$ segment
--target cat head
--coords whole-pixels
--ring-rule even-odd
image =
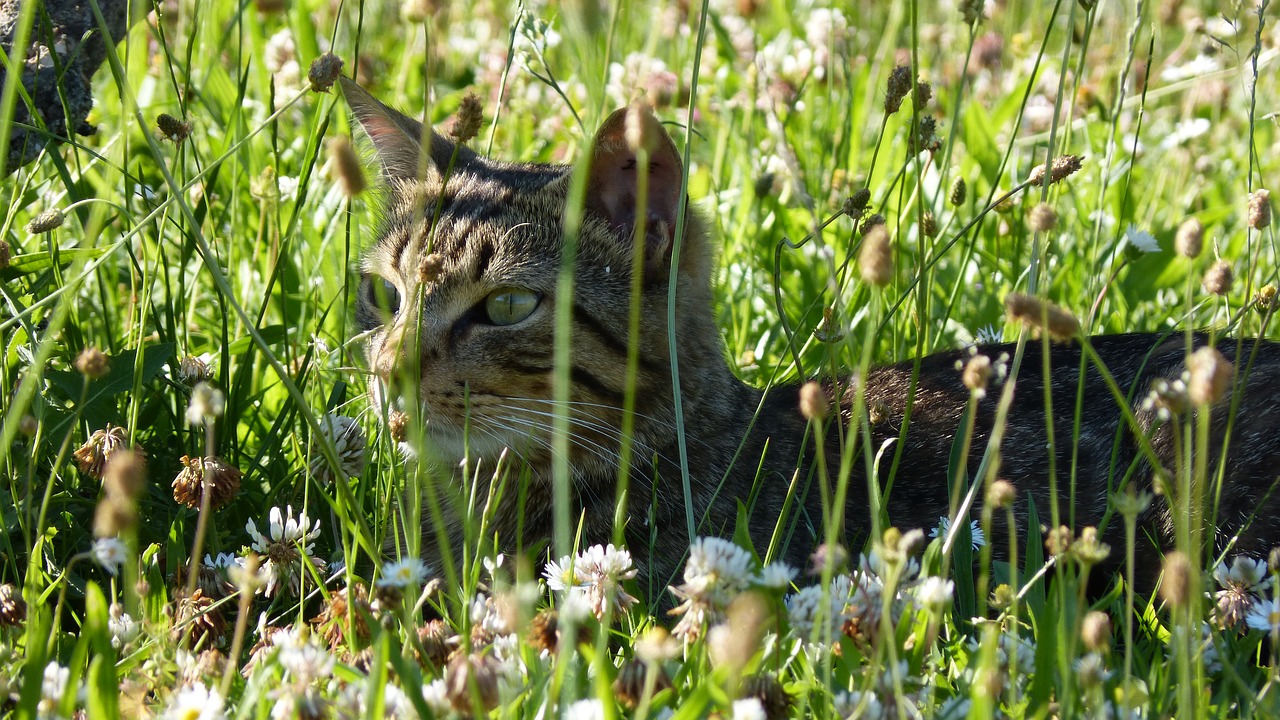
[[[697,213],[689,213],[677,269],[671,269],[678,214],[687,200],[681,191],[682,163],[674,142],[646,106],[619,110],[602,123],[583,161],[589,163],[571,296],[563,297],[559,287],[574,166],[510,163],[487,159],[381,103],[345,78],[341,85],[352,112],[374,147],[388,191],[377,241],[364,256],[356,316],[368,339],[374,403],[400,410],[415,398],[434,446],[447,455],[462,456],[464,430],[473,455],[492,456],[507,446],[535,463],[549,460],[551,422],[557,411],[553,383],[557,313],[566,308],[571,326],[570,371],[575,466],[609,466],[615,461],[627,376],[633,259],[639,251],[641,272],[635,441],[641,445],[663,443],[672,403],[667,317],[669,284],[676,283],[676,334],[682,364],[724,363],[711,309],[709,242]],[[647,150],[649,167],[644,236],[636,244],[638,182],[636,136]],[[626,141],[630,111],[633,142]]]

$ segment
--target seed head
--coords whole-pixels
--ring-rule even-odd
[[[444,257],[439,253],[432,253],[423,257],[419,265],[418,272],[420,282],[425,283],[430,283],[438,279],[444,268]]]
[[[207,362],[199,356],[185,356],[180,359],[177,374],[177,380],[189,386],[193,386],[201,382],[208,382],[212,376],[212,370]]]
[[[1061,525],[1051,530],[1048,534],[1045,541],[1045,545],[1050,554],[1054,556],[1063,556],[1071,550],[1074,540],[1074,533],[1070,528],[1065,525]]]
[[[42,212],[27,224],[27,231],[31,234],[41,234],[50,232],[59,227],[64,223],[65,217],[62,211],[57,208],[51,208]]]
[[[952,206],[961,206],[965,201],[967,193],[967,186],[963,177],[956,177],[952,182],[948,197],[949,201]]]
[[[1012,505],[1016,500],[1016,489],[1009,481],[1001,479],[997,479],[988,486],[986,497],[987,504],[996,509],[1001,509]]]
[[[1037,232],[1047,232],[1053,229],[1056,225],[1058,218],[1056,213],[1051,206],[1045,203],[1039,203],[1031,210],[1029,218],[1029,224],[1032,229]]]
[[[120,447],[107,455],[103,475],[103,486],[107,495],[125,498],[136,499],[147,484],[147,470],[146,453],[137,448]]]
[[[800,409],[803,416],[809,420],[824,420],[827,416],[829,409],[829,401],[820,384],[814,381],[809,381],[802,386],[800,393]]]
[[[914,104],[916,111],[922,111],[927,105],[932,96],[932,89],[931,84],[925,81],[916,81],[913,97]]]
[[[328,146],[330,162],[340,188],[347,197],[354,197],[362,192],[367,186],[361,165],[349,139],[342,136],[335,136],[329,140]]]
[[[128,447],[128,439],[124,428],[108,424],[105,429],[100,429],[91,434],[84,444],[73,453],[80,472],[96,479],[103,478],[107,462],[119,451]]]
[[[984,15],[984,10],[985,0],[962,0],[961,7],[962,16],[965,24],[971,26],[982,19]]]
[[[1012,587],[1006,582],[996,586],[991,595],[990,602],[992,608],[998,611],[1003,611],[1012,606],[1015,599],[1016,595]]]
[[[210,496],[210,510],[217,510],[225,506],[233,499],[240,489],[242,473],[239,469],[219,457],[192,457],[184,455],[181,460],[184,467],[174,479],[172,486],[175,501],[188,507],[195,509],[200,507],[203,489],[207,485]]]
[[[1083,157],[1074,155],[1064,155],[1053,158],[1051,169],[1048,173],[1048,185],[1054,185],[1078,171],[1082,166]],[[1045,165],[1041,164],[1035,167],[1028,176],[1029,185],[1039,186],[1044,183],[1046,174]]]
[[[1268,284],[1260,288],[1254,298],[1254,306],[1257,311],[1264,314],[1270,312],[1274,309],[1278,292],[1276,286],[1272,284]]]
[[[1224,260],[1217,260],[1205,273],[1202,280],[1202,285],[1205,291],[1217,295],[1224,296],[1230,293],[1233,285],[1234,274],[1230,264]]]
[[[883,214],[877,213],[867,217],[860,225],[859,229],[861,236],[866,236],[874,228],[878,226],[885,226],[886,220]]]
[[[1089,567],[1101,563],[1110,555],[1110,546],[1100,541],[1096,527],[1089,526],[1083,529],[1079,536],[1071,546],[1071,553],[1082,566]]]
[[[405,442],[408,433],[409,421],[408,415],[400,411],[394,410],[390,412],[387,422],[387,426],[391,437],[395,442],[400,443]]]
[[[908,92],[912,89],[912,72],[910,66],[895,66],[888,79],[885,102],[885,114],[895,114],[900,108],[903,100]]]
[[[449,662],[444,675],[447,698],[454,710],[460,713],[470,713],[477,703],[484,713],[496,707],[499,699],[499,665],[497,660],[492,654],[458,654]]]
[[[107,357],[102,351],[95,347],[87,347],[79,354],[74,363],[74,367],[89,380],[96,380],[106,375],[109,370],[109,362]]]
[[[98,538],[112,538],[117,537],[123,532],[135,526],[137,521],[137,515],[136,504],[132,498],[110,495],[105,495],[95,508],[93,527],[94,536]]]
[[[1006,296],[1005,303],[1008,314],[1011,319],[1021,322],[1033,328],[1047,332],[1051,338],[1063,342],[1071,340],[1079,331],[1079,321],[1069,312],[1053,304],[1036,297],[1014,292]]]
[[[193,389],[186,415],[188,425],[204,425],[223,415],[225,408],[225,397],[222,392],[206,382],[199,382]]]
[[[1104,612],[1094,610],[1088,613],[1083,620],[1081,634],[1085,647],[1092,652],[1104,652],[1110,645],[1111,626],[1109,616]]]
[[[1191,594],[1191,576],[1193,569],[1187,555],[1180,551],[1175,550],[1165,554],[1163,562],[1163,578],[1160,588],[1160,594],[1164,601],[1175,608],[1183,606],[1189,601]]]
[[[179,144],[189,137],[191,130],[191,126],[189,122],[178,119],[173,116],[166,113],[161,113],[157,118],[157,127],[163,139]]]
[[[1260,230],[1270,226],[1272,212],[1269,200],[1269,191],[1265,189],[1260,189],[1248,195],[1247,214],[1247,221],[1250,228]]]
[[[862,280],[877,287],[882,287],[888,284],[893,278],[894,270],[892,252],[888,231],[882,222],[871,227],[864,237],[863,243],[859,256]]]
[[[468,93],[462,100],[456,114],[454,123],[450,133],[457,142],[465,143],[477,136],[483,120],[483,107],[479,96],[474,93]],[[628,112],[628,133],[630,133],[632,112]],[[638,123],[643,127],[646,123],[642,122]]]
[[[1268,570],[1272,575],[1280,574],[1280,547],[1273,547],[1270,551],[1268,557]]]
[[[857,190],[845,200],[842,206],[842,212],[846,215],[856,220],[864,214],[871,198],[871,194],[869,189],[864,187]]]
[[[983,397],[993,372],[991,360],[989,356],[982,354],[975,354],[965,363],[962,375],[962,382],[970,391]]]
[[[1216,348],[1205,346],[1198,349],[1188,357],[1186,363],[1188,372],[1187,391],[1191,403],[1197,407],[1206,407],[1215,403],[1223,397],[1230,388],[1234,370],[1233,365]]]
[[[920,225],[921,233],[926,237],[933,238],[937,236],[938,232],[938,227],[936,219],[932,211],[925,210],[922,214],[920,221]]]
[[[308,79],[313,91],[326,93],[337,80],[344,66],[344,61],[333,53],[327,52],[313,60],[308,72]]]
[[[1176,251],[1181,255],[1188,258],[1198,257],[1203,248],[1203,227],[1199,220],[1193,217],[1186,220],[1180,225],[1176,233],[1174,245]]]
[[[27,613],[27,606],[20,592],[12,583],[0,584],[0,627],[15,627],[20,625],[25,621]]]

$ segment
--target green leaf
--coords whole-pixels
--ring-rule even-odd
[[[287,331],[284,325],[277,324],[263,327],[259,331],[267,345],[275,345],[287,339]],[[231,356],[245,354],[252,346],[254,341],[251,336],[246,335],[228,344],[228,351]]]
[[[91,381],[84,393],[84,401],[80,401],[84,378],[79,372],[50,370],[44,374],[50,383],[62,391],[69,400],[80,405],[82,415],[92,428],[104,427],[107,422],[116,419],[115,397],[135,389],[135,369],[137,365],[137,350],[130,350],[109,358],[109,371],[105,376]],[[141,362],[139,382],[146,383],[155,378],[169,359],[173,357],[175,347],[173,343],[161,343],[144,348]],[[61,429],[56,427],[54,435]]]
[[[48,270],[54,267],[55,262],[53,254],[48,252],[38,252],[19,255],[12,257],[8,266],[0,275],[6,279],[12,279],[25,275]],[[78,261],[90,261],[106,254],[108,247],[94,247],[93,248],[69,249],[60,251],[57,256],[57,265],[61,268],[66,268]]]

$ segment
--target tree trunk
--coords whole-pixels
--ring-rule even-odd
[[[105,59],[108,48],[93,11],[93,0],[0,0],[0,45],[21,70],[21,83],[31,101],[30,108],[20,93],[16,101],[7,154],[0,170],[1,177],[34,160],[48,143],[66,142],[73,133],[90,136],[96,129],[85,120],[93,105],[91,77]],[[96,0],[109,32],[112,47],[123,38],[129,27],[129,0]],[[35,14],[25,50],[13,48],[21,6],[27,2],[36,2]],[[0,64],[0,88],[10,79]],[[38,119],[31,117],[33,108]]]

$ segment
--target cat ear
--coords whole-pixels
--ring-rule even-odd
[[[638,141],[648,150],[649,164],[646,208],[645,266],[646,274],[661,274],[668,266],[674,239],[677,214],[684,199],[681,192],[682,162],[676,146],[646,103],[636,103],[629,107],[617,110],[609,116],[595,136],[590,161],[589,182],[585,197],[586,209],[604,221],[621,237],[631,238],[634,231],[637,208],[637,152],[628,141],[628,114],[632,114],[632,142]]]
[[[387,177],[393,178],[433,180],[440,177],[442,168],[446,168],[455,152],[455,145],[432,130],[425,134],[421,123],[381,103],[350,78],[339,77],[344,96],[353,114],[372,143]],[[458,147],[455,168],[474,157],[474,153],[465,147]],[[424,137],[429,139],[430,151],[424,164],[421,151]]]

